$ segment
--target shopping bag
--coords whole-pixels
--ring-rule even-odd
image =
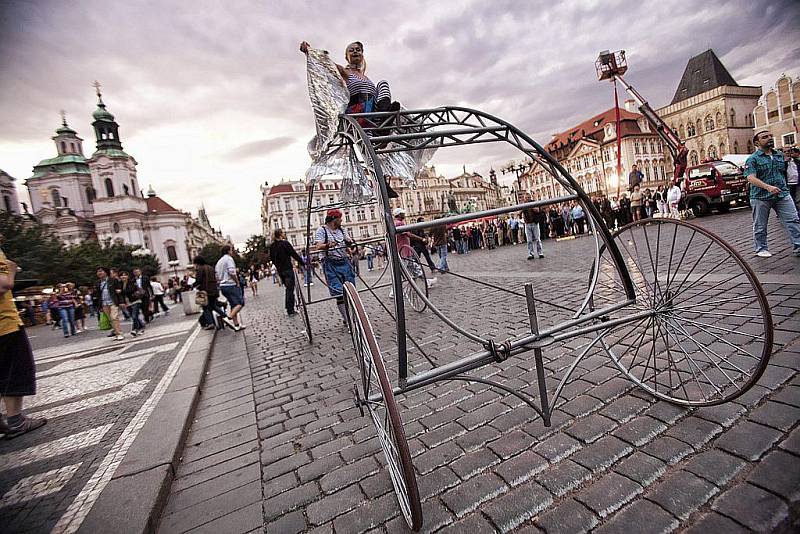
[[[112,325],[108,315],[104,312],[100,312],[99,319],[99,330],[110,330],[112,327]]]

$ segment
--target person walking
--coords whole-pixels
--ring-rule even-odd
[[[643,196],[640,189],[640,187],[637,183],[633,188],[630,199],[630,211],[633,223],[642,219],[642,214]]]
[[[269,251],[270,257],[277,269],[278,273],[285,288],[285,308],[288,316],[292,316],[296,314],[295,307],[295,290],[296,278],[292,259],[295,259],[301,268],[303,265],[303,258],[299,255],[291,244],[286,238],[285,232],[281,229],[277,229],[273,232],[272,241]]]
[[[446,273],[449,272],[449,266],[447,261],[448,253],[448,234],[446,224],[440,224],[440,225],[433,227],[431,231],[432,243],[436,250],[439,258],[438,271],[442,273]]]
[[[571,211],[571,215],[575,225],[575,232],[582,235],[584,233],[585,217],[584,211],[581,205],[578,202],[574,203]]]
[[[314,238],[315,250],[323,252],[322,268],[327,282],[330,295],[335,298],[339,312],[346,325],[347,321],[343,293],[343,283],[348,282],[355,284],[355,274],[350,259],[350,254],[356,247],[355,243],[350,237],[346,230],[342,227],[342,212],[337,209],[328,209],[324,224],[316,230]]]
[[[166,315],[169,315],[169,310],[164,301],[165,290],[160,282],[157,278],[153,278],[150,280],[150,284],[153,294],[153,310],[156,315],[162,312]]]
[[[669,211],[669,217],[676,219],[680,219],[679,205],[682,194],[680,187],[677,182],[681,179],[675,179],[666,194],[666,199]]]
[[[219,283],[219,288],[222,294],[228,302],[229,310],[228,318],[233,322],[233,330],[238,331],[245,328],[239,321],[238,315],[244,306],[244,299],[239,284],[236,266],[231,254],[231,248],[228,244],[221,248],[222,256],[217,262],[214,269],[216,277]]]
[[[539,208],[526,208],[522,214],[525,226],[524,225],[528,254],[527,259],[531,260],[537,257],[544,258],[541,236],[541,230],[540,223],[546,222],[546,218]]]
[[[143,288],[142,290],[125,270],[120,273],[120,279],[122,286],[122,294],[124,297],[125,308],[127,308],[132,320],[132,325],[131,336],[135,337],[145,333],[145,326],[140,313],[144,292]]]
[[[16,263],[6,258],[5,254],[0,249],[0,397],[6,409],[5,414],[0,414],[0,433],[7,439],[12,439],[41,427],[47,423],[47,418],[35,418],[24,415],[22,410],[24,397],[36,395],[36,372],[32,350],[22,322],[13,300],[12,291],[18,269]]]
[[[121,330],[120,321],[120,304],[124,303],[121,293],[122,288],[119,280],[111,277],[109,269],[105,267],[99,267],[95,270],[98,281],[93,292],[94,299],[94,304],[97,310],[104,312],[108,317],[112,325],[112,330],[107,337],[113,337],[119,341],[124,340]]]
[[[140,268],[136,267],[133,270],[133,279],[138,289],[142,290],[141,293],[141,307],[140,307],[145,323],[149,323],[152,319],[152,314],[150,310],[150,305],[153,293],[149,277],[144,275],[143,274]]]
[[[63,334],[65,338],[76,335],[75,316],[75,297],[74,292],[70,291],[67,284],[60,284],[57,298],[57,307],[59,312]]]
[[[666,192],[664,189],[663,185],[659,185],[656,190],[653,197],[656,203],[657,208],[660,215],[662,217],[668,214],[668,208],[666,200]]]
[[[427,235],[424,230],[421,230],[413,233],[418,239],[412,239],[412,248],[420,255],[424,257],[432,273],[435,273],[436,267],[431,257],[429,249]],[[418,217],[416,222],[420,223],[425,221],[423,217]]]
[[[800,257],[800,222],[797,209],[790,195],[786,179],[786,163],[782,152],[774,149],[773,135],[768,131],[759,131],[753,138],[754,143],[758,148],[747,158],[744,173],[750,184],[750,199],[753,212],[753,234],[755,255],[766,258],[772,256],[768,249],[767,234],[767,227],[770,211],[774,210],[788,235],[793,246],[793,254]]]
[[[369,272],[373,271],[374,267],[374,254],[373,245],[368,245],[365,252],[365,256],[367,263],[368,270]]]

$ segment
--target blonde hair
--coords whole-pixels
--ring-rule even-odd
[[[348,51],[351,45],[356,44],[361,47],[362,53],[362,61],[361,68],[357,70],[362,74],[365,74],[367,66],[366,60],[363,56],[363,52],[364,48],[363,44],[359,41],[355,41],[348,44],[345,50],[345,59],[348,64],[348,69],[350,64],[348,57]]]

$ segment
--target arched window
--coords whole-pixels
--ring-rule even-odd
[[[137,190],[135,183],[133,179],[131,179],[131,191],[133,191],[133,196],[138,196],[136,192]]]
[[[651,154],[656,154],[656,150],[654,140],[651,139],[650,142],[650,150]]]
[[[74,143],[70,143],[71,150],[73,153],[77,152],[76,148]]]
[[[694,125],[690,122],[687,126],[687,135],[688,137],[692,137],[696,134]]]
[[[128,196],[130,192],[128,186],[124,184],[123,185],[123,192],[125,196]]]
[[[736,114],[735,110],[731,107],[729,117],[730,115],[730,124],[731,128],[736,126]]]
[[[91,203],[96,199],[96,192],[92,186],[86,186],[85,191],[86,197],[88,202]]]
[[[705,126],[705,131],[712,131],[715,127],[713,118],[709,114],[705,119],[705,123],[704,128]]]
[[[61,141],[60,144],[62,153],[66,153],[67,152],[66,143],[63,141]]]
[[[698,155],[696,151],[692,150],[689,155],[689,161],[692,166],[698,165],[699,161]]]
[[[640,144],[638,140],[635,140],[634,143],[634,153],[636,154],[640,154]]]
[[[708,157],[714,160],[718,159],[718,156],[716,148],[712,145],[708,147]]]
[[[8,195],[3,195],[3,199],[5,208],[6,211],[10,213],[14,210],[12,210],[11,197]]]
[[[59,190],[54,188],[55,189],[51,189],[51,195],[52,203],[54,207],[61,207],[62,205],[62,201]]]
[[[734,150],[734,154],[739,154],[739,148],[738,141],[734,141],[733,150]]]
[[[111,179],[110,178],[106,178],[104,183],[106,188],[107,197],[113,197],[115,196],[113,183]]]
[[[168,245],[166,248],[167,253],[168,257],[168,261],[174,261],[178,260],[176,250],[174,245]]]
[[[119,224],[115,222],[112,227],[114,233],[118,233],[120,232],[120,228]]]

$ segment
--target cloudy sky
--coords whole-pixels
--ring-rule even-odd
[[[595,81],[594,62],[601,49],[626,49],[630,67],[627,78],[656,108],[670,102],[688,58],[712,47],[740,85],[772,86],[780,74],[800,75],[800,6],[796,1],[710,0],[701,3],[670,0],[613,1],[407,0],[388,2],[321,1],[166,1],[16,1],[0,1],[0,168],[17,178],[22,200],[27,196],[22,184],[38,161],[56,154],[50,138],[59,124],[59,110],[66,110],[69,124],[84,138],[87,156],[95,149],[90,117],[96,102],[92,81],[102,82],[105,103],[118,120],[124,148],[137,159],[139,180],[175,206],[193,213],[204,202],[212,221],[239,242],[260,231],[260,184],[301,178],[310,161],[305,146],[315,131],[306,88],[304,57],[297,49],[301,39],[328,50],[341,63],[347,42],[362,40],[372,80],[384,78],[390,81],[395,97],[409,108],[452,104],[477,108],[508,120],[544,144],[551,136],[614,104],[610,84]],[[462,167],[482,173],[505,164],[514,154],[493,144],[476,149],[442,150],[432,162],[447,176],[458,174]]]

